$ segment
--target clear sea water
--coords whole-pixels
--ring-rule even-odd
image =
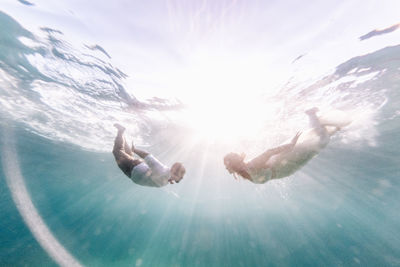
[[[400,170],[400,44],[384,47],[371,53],[350,58],[324,77],[309,77],[307,82],[289,82],[273,96],[263,100],[270,106],[274,102],[273,119],[264,122],[265,128],[256,138],[243,138],[235,143],[210,141],[200,138],[174,117],[186,110],[174,100],[165,99],[139,100],[124,85],[125,74],[118,67],[111,64],[107,53],[100,45],[76,47],[55,29],[45,28],[34,34],[6,12],[0,11],[0,18],[0,234],[0,266],[55,266],[59,265],[114,266],[400,266],[399,186]],[[355,122],[333,139],[325,150],[298,172],[289,177],[259,185],[234,180],[223,167],[222,156],[232,148],[244,150],[253,155],[291,135],[295,129],[307,123],[302,111],[311,105],[341,109],[350,113]],[[136,186],[120,172],[110,152],[115,132],[111,124],[119,120],[132,129],[129,137],[168,164],[180,159],[187,168],[186,177],[180,184],[159,189]]]

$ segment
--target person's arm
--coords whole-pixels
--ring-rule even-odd
[[[292,139],[290,143],[286,144],[273,148],[269,149],[262,154],[250,161],[248,164],[254,168],[266,168],[270,167],[266,164],[269,159],[274,155],[292,150],[301,134],[301,132],[297,132],[297,133]]]
[[[147,151],[140,150],[136,148],[135,149],[134,147],[133,152],[136,154],[140,157],[144,159],[146,157],[151,153],[145,152]]]
[[[261,155],[265,155],[264,154],[268,155],[268,158],[272,156],[273,155],[288,151],[290,151],[296,145],[297,141],[301,134],[301,132],[297,132],[295,136],[292,139],[290,143],[273,148],[268,150]]]

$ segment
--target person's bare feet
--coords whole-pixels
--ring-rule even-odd
[[[119,123],[115,123],[113,126],[119,130],[117,131],[120,131],[124,132],[126,128],[120,124]]]

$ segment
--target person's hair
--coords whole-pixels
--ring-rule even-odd
[[[250,176],[246,170],[247,169],[240,169],[238,168],[240,163],[243,163],[245,156],[245,154],[240,154],[231,152],[224,156],[224,163],[226,167],[230,168],[233,172],[233,175],[236,180],[237,178],[237,177],[236,173],[243,177],[243,178],[250,179]]]
[[[186,171],[186,170],[183,165],[182,163],[178,162],[174,163],[171,167],[171,173],[176,174],[177,174],[181,173],[180,178],[182,179]],[[179,182],[178,180],[177,182]]]
[[[238,164],[239,163],[243,162],[244,158],[244,154],[240,155],[237,153],[232,152],[225,155],[224,160],[224,164],[227,165],[229,166],[227,167],[232,167]]]

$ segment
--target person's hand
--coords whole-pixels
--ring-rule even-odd
[[[298,139],[302,133],[300,130],[299,132],[297,132],[295,136],[293,138],[291,142],[292,147],[293,146],[297,143]]]
[[[176,181],[172,178],[168,179],[168,181],[170,184],[174,184],[175,182]]]
[[[135,152],[135,147],[133,141],[131,143],[131,151],[134,152]]]

